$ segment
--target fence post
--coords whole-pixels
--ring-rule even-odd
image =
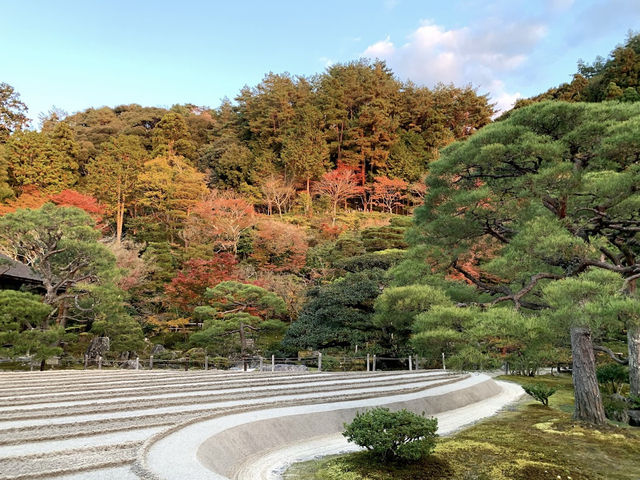
[[[376,356],[374,353],[373,358],[373,370],[375,373],[376,369]]]
[[[149,367],[151,371],[153,368],[153,364],[154,356],[152,355],[150,355],[149,360]]]
[[[205,355],[205,359],[204,368],[206,372],[208,369],[208,362],[209,358],[208,355]]]
[[[447,371],[446,370],[445,358],[445,354],[443,351],[442,353],[442,362],[443,370]]]
[[[271,371],[272,373],[275,372],[275,355],[272,354],[271,359]]]
[[[139,370],[139,357],[136,357],[135,362],[135,370]]]
[[[263,370],[263,358],[261,355],[259,358],[259,371],[262,372]]]
[[[98,357],[98,369],[101,370],[102,366],[102,361],[103,359],[101,355],[99,356]]]
[[[412,357],[410,354],[408,358],[409,371],[412,371],[413,367],[412,369]]]
[[[370,355],[371,354],[367,353],[366,366],[366,371],[369,372],[370,370]]]
[[[84,357],[84,369],[87,369],[88,368],[88,364],[89,358],[87,354],[85,354]]]
[[[190,356],[188,355],[186,356],[185,365],[185,371],[188,371],[189,367],[190,360]]]
[[[322,354],[320,351],[318,354],[318,372],[322,372]]]
[[[419,370],[419,358],[417,355],[415,358],[415,370]]]

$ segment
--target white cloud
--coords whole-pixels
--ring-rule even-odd
[[[375,43],[367,48],[364,53],[365,56],[375,58],[387,58],[392,56],[395,52],[395,48],[393,44],[390,40],[390,36],[387,36],[386,39]]]
[[[529,55],[545,36],[547,29],[542,22],[531,19],[515,22],[493,17],[478,24],[454,29],[448,29],[431,21],[423,21],[421,25],[407,37],[405,44],[397,45],[388,37],[369,46],[364,52],[364,56],[386,60],[395,72],[401,76],[426,85],[434,85],[440,82],[461,85],[471,84],[482,93],[488,92],[499,110],[507,108],[521,95],[516,92],[511,92],[500,79],[514,72],[525,65]],[[556,0],[557,4],[568,4],[567,0]]]

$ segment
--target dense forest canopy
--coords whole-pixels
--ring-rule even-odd
[[[360,61],[330,66],[324,73],[308,78],[269,72],[258,86],[242,88],[233,102],[225,99],[217,109],[186,104],[166,108],[125,105],[89,109],[69,115],[56,109],[41,118],[40,130],[30,130],[26,107],[13,87],[2,83],[0,102],[0,210],[3,234],[1,250],[9,257],[25,263],[44,279],[44,303],[51,306],[42,328],[54,331],[57,345],[67,345],[64,353],[77,354],[84,338],[110,334],[113,347],[127,353],[143,348],[145,336],[170,348],[217,348],[211,333],[224,336],[239,321],[257,335],[264,325],[265,337],[283,335],[276,321],[297,319],[306,289],[351,271],[374,267],[381,272],[399,260],[398,254],[383,255],[376,252],[406,247],[403,237],[407,224],[388,220],[393,214],[410,212],[425,193],[423,181],[429,162],[436,158],[441,147],[468,136],[489,122],[494,111],[486,96],[478,94],[469,86],[439,85],[432,89],[399,81],[383,62]],[[222,281],[254,286],[253,296],[276,295],[284,307],[274,319],[261,309],[224,313],[224,301],[214,300],[209,291]],[[227,354],[245,353],[246,345],[232,344]],[[274,343],[257,341],[255,349],[274,348]],[[202,333],[190,340],[195,325],[205,325]],[[20,332],[33,322],[14,327]]]
[[[518,100],[514,108],[519,108],[535,102],[550,100],[558,100],[570,102],[600,102],[610,100],[617,100],[625,102],[633,102],[640,101],[640,83],[638,79],[640,75],[640,36],[630,33],[624,44],[619,45],[605,58],[599,55],[591,64],[579,59],[577,71],[573,76],[572,81],[552,88],[532,98]]]
[[[577,418],[603,424],[606,410],[597,386],[596,363],[613,361],[627,365],[631,394],[640,395],[640,305],[636,285],[640,275],[640,101],[640,36],[631,36],[607,58],[580,64],[574,81],[519,103],[492,123],[493,105],[470,86],[439,85],[429,88],[398,80],[384,62],[359,61],[334,65],[313,78],[270,73],[256,87],[243,87],[235,99],[212,109],[188,104],[164,108],[127,105],[89,109],[69,115],[54,110],[42,119],[40,130],[29,130],[25,106],[11,86],[0,83],[0,254],[27,264],[42,281],[39,291],[0,291],[1,354],[10,356],[29,355],[42,361],[50,355],[80,356],[95,337],[110,337],[112,358],[149,354],[159,344],[168,358],[209,354],[231,358],[273,354],[294,356],[315,351],[346,357],[368,353],[397,358],[418,354],[428,367],[439,367],[443,353],[454,368],[468,369],[507,367],[531,376],[542,366],[573,363]]]

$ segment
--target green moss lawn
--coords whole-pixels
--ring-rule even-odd
[[[515,407],[452,436],[441,438],[434,454],[426,460],[410,465],[379,465],[372,461],[366,452],[337,456],[294,465],[285,475],[285,480],[433,480],[437,479],[472,480],[640,480],[640,429],[613,424],[597,428],[573,422],[571,416],[574,402],[570,376],[553,377],[543,376],[532,380],[556,386],[559,390],[550,399],[549,408],[528,399]],[[500,379],[531,384],[532,378],[508,376]]]

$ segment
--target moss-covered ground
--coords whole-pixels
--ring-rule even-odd
[[[528,399],[513,408],[448,437],[441,438],[434,454],[419,463],[407,465],[379,465],[366,452],[330,457],[320,460],[294,465],[285,475],[286,480],[424,480],[428,479],[477,480],[640,480],[640,429],[612,424],[598,428],[572,421],[573,395],[570,376],[555,377],[545,376],[534,378],[509,376],[501,379],[523,383],[539,382],[555,386],[559,389],[550,399],[549,408]]]

